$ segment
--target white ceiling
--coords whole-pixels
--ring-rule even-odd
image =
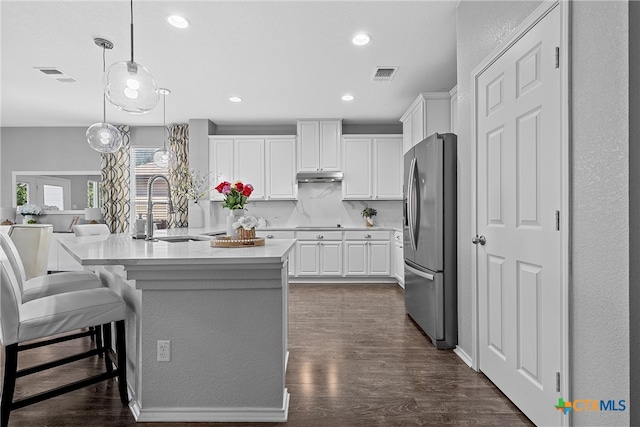
[[[173,90],[167,101],[167,123],[186,122],[191,118],[207,118],[219,124],[294,124],[296,118],[341,118],[350,123],[395,123],[420,91],[449,91],[456,84],[455,1],[168,1],[134,0],[135,60],[148,68],[160,86]],[[106,64],[129,59],[129,0],[44,1],[2,0],[0,4],[1,33],[0,126],[86,126],[102,120],[102,49],[94,45],[94,37],[106,38],[116,45],[106,53]],[[107,102],[107,122],[135,125],[162,125],[162,100],[155,109],[144,115],[123,114]],[[398,66],[398,70],[392,82],[372,82],[372,77],[376,66]],[[33,68],[54,66],[75,79],[77,83],[61,83]],[[167,25],[165,18],[171,13],[181,13],[192,23],[185,31]],[[357,31],[371,34],[372,42],[363,48],[353,45],[350,40]],[[353,93],[355,100],[347,102],[340,100],[344,93]],[[242,97],[244,101],[237,105],[227,99],[233,95]]]

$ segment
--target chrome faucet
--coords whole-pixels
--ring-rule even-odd
[[[171,187],[169,181],[166,176],[157,174],[150,177],[148,181],[147,187],[148,193],[147,216],[147,227],[145,240],[153,240],[153,214],[152,212],[154,203],[152,201],[152,191],[153,183],[158,179],[163,179],[167,182],[168,190],[168,208],[170,214],[174,213],[174,210],[171,197]]]

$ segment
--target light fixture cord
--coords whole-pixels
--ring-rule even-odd
[[[133,0],[131,0],[130,3],[130,9],[131,21],[130,25],[131,37],[131,62],[134,62],[134,34],[133,13]]]
[[[103,123],[106,123],[106,95],[104,91],[103,92]],[[104,43],[102,44],[103,50],[103,75],[104,75],[106,67],[105,68],[106,58],[106,44]]]
[[[163,146],[166,151],[167,130],[166,123],[166,94],[164,94],[163,97]]]

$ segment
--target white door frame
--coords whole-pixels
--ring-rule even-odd
[[[477,147],[478,81],[480,75],[509,49],[526,33],[555,7],[559,7],[561,15],[561,40],[560,45],[561,83],[561,117],[560,124],[561,162],[561,209],[560,222],[561,244],[561,320],[561,357],[560,394],[566,401],[571,401],[569,362],[569,296],[570,274],[569,266],[570,248],[570,150],[569,92],[570,64],[569,40],[570,0],[545,0],[531,15],[522,22],[506,40],[486,57],[472,72],[473,83],[472,150],[472,229],[477,230]],[[473,244],[472,254],[472,368],[479,371],[480,350],[477,263],[478,248]],[[569,425],[570,417],[562,417],[563,425]],[[469,236],[469,241],[473,236]]]

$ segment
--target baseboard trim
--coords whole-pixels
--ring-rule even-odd
[[[290,396],[286,388],[284,390],[283,403],[281,408],[253,408],[249,407],[227,408],[192,408],[188,407],[180,408],[146,408],[142,409],[137,401],[130,403],[130,408],[134,417],[137,422],[287,422]]]
[[[300,284],[358,284],[398,284],[398,282],[395,278],[383,276],[379,277],[363,278],[341,277],[331,277],[303,276],[295,277],[289,276],[289,283]]]
[[[457,347],[453,350],[456,355],[471,368],[473,367],[473,362],[470,356],[462,349],[458,346],[455,346]]]

